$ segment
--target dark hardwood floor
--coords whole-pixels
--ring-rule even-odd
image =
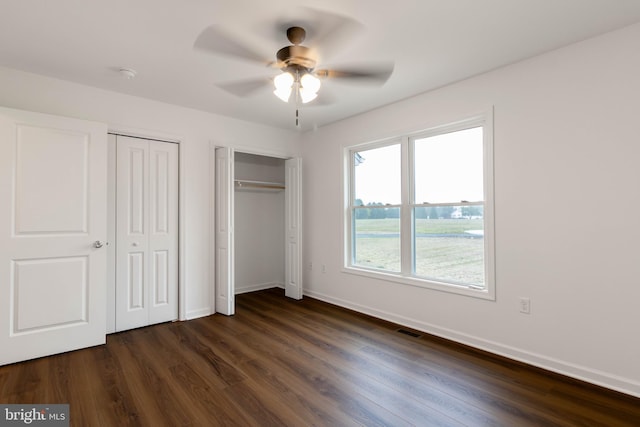
[[[163,324],[108,336],[107,345],[0,367],[0,403],[69,403],[72,426],[381,426],[640,426],[640,400],[426,335],[415,337],[398,331],[400,326],[307,298],[299,302],[285,298],[281,290],[275,289],[237,296],[237,314],[232,317],[216,315],[187,322]]]

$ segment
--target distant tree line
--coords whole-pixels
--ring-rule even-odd
[[[420,207],[416,208],[416,218],[429,219],[470,218],[472,217],[481,218],[483,215],[483,206],[463,206],[459,207],[449,206],[440,206],[438,207]]]
[[[368,203],[366,206],[376,207],[374,208],[365,208],[356,210],[356,219],[378,219],[395,218],[399,218],[400,213],[400,209],[397,207],[385,207],[385,204],[376,202],[372,203]],[[356,199],[356,206],[365,206],[360,199]]]
[[[415,217],[418,219],[442,219],[461,218],[482,217],[484,209],[480,206],[463,206],[459,208],[452,206],[431,206],[429,207],[417,207],[415,211]],[[356,219],[376,219],[399,218],[401,210],[397,207],[386,207],[384,203],[374,202],[366,204],[367,208],[356,209]],[[355,206],[365,206],[361,199],[356,199]]]
[[[455,210],[454,206],[440,206],[438,207],[418,207],[415,212],[416,218],[421,219],[438,219],[443,218],[450,219]]]

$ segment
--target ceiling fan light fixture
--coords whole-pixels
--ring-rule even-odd
[[[319,79],[310,73],[305,73],[300,79],[300,85],[299,92],[302,103],[307,103],[313,100],[317,97],[317,93],[320,88],[321,83]]]
[[[294,76],[289,72],[283,72],[274,78],[274,85],[276,90],[290,89],[294,82]]]
[[[305,70],[296,69],[294,75],[291,71],[286,71],[274,77],[273,81],[275,89],[273,93],[284,102],[289,102],[292,93],[295,87],[296,98],[302,101],[302,103],[308,103],[316,98],[321,85],[320,79]],[[301,72],[304,72],[301,77]]]
[[[290,86],[289,88],[275,89],[273,92],[276,96],[284,102],[288,102],[292,92],[292,88]]]
[[[307,103],[313,100],[317,97],[317,93],[307,90],[303,87],[301,87],[299,92],[302,103]]]
[[[288,102],[291,95],[292,90],[292,86],[295,80],[292,74],[288,72],[283,72],[285,73],[280,74],[273,79],[275,89],[274,94],[284,102]]]
[[[321,84],[320,80],[312,74],[306,72],[301,78],[300,82],[303,89],[306,91],[316,94],[320,88]]]

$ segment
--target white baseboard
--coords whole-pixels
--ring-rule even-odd
[[[310,297],[408,327],[436,336],[476,348],[553,372],[580,380],[640,398],[640,383],[607,373],[524,350],[492,341],[473,336],[453,330],[391,313],[386,312],[305,289],[304,294]]]
[[[238,289],[236,286],[235,293],[236,295],[244,293],[267,289],[273,288],[275,287],[284,288],[284,284],[273,282],[265,283],[252,285],[243,287]],[[191,320],[199,318],[208,316],[216,312],[210,307],[204,307],[197,309],[188,311],[185,316],[184,320]]]
[[[240,287],[236,286],[235,289],[235,295],[251,292],[268,289],[276,287],[280,288],[284,288],[284,284],[275,282],[271,282],[269,283],[265,283],[249,285],[244,286]]]
[[[206,308],[202,308],[195,310],[188,311],[186,314],[186,319],[184,320],[192,320],[197,318],[204,317],[211,315],[214,311],[209,307],[204,307]]]

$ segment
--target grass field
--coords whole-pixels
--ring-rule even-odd
[[[415,226],[416,237],[415,242],[416,249],[415,272],[419,277],[434,278],[462,283],[480,285],[484,284],[483,238],[465,232],[472,230],[483,230],[483,219],[417,219]],[[398,219],[367,219],[356,221],[356,265],[396,272],[400,272],[400,223]]]
[[[469,230],[479,230],[483,228],[483,219],[416,219],[415,225],[417,234],[459,234]],[[399,232],[399,228],[400,224],[399,219],[367,219],[363,220],[357,220],[357,233],[386,233]]]

